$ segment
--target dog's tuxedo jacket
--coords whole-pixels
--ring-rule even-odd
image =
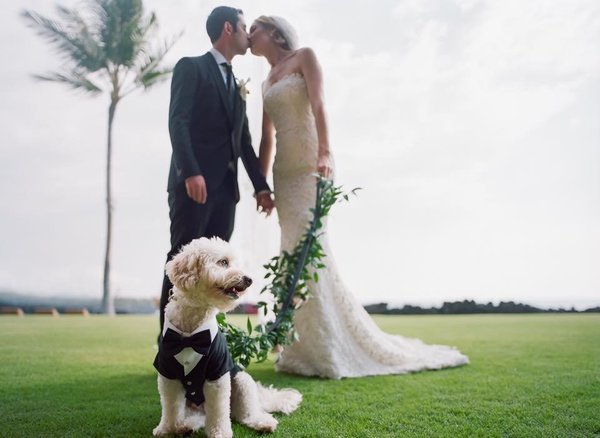
[[[203,386],[206,380],[213,381],[218,379],[228,372],[234,377],[239,370],[234,364],[227,347],[225,337],[214,320],[198,328],[191,335],[186,336],[166,319],[162,335],[159,341],[159,350],[154,361],[154,366],[161,375],[167,378],[180,380],[186,391],[186,398],[197,405],[204,402]]]

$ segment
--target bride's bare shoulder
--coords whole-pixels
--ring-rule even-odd
[[[299,67],[303,74],[307,78],[312,78],[315,74],[319,74],[321,70],[321,66],[313,49],[309,47],[303,47],[298,50]]]
[[[310,47],[303,47],[298,49],[297,48],[296,54],[301,57],[316,57],[314,50]]]
[[[316,55],[313,49],[309,47],[303,47],[297,50],[297,55],[299,59],[301,64],[306,65],[314,65],[318,64],[318,60]]]

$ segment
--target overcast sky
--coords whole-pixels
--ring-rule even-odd
[[[364,303],[384,301],[427,305],[466,298],[481,301],[515,300],[542,305],[573,305],[580,307],[600,304],[600,3],[595,0],[380,0],[376,2],[264,0],[229,4],[243,8],[248,22],[260,14],[284,15],[297,29],[302,44],[314,48],[323,66],[332,145],[340,185],[365,188],[357,198],[332,210],[329,235],[338,266],[348,287]],[[0,194],[0,290],[101,297],[105,231],[104,176],[108,98],[91,98],[71,92],[59,85],[32,81],[30,74],[60,68],[60,59],[17,15],[23,7],[54,16],[53,2],[42,0],[5,1],[0,19],[0,49],[4,62],[0,74],[1,99]],[[169,87],[167,82],[148,93],[131,95],[118,106],[114,136],[114,238],[112,287],[117,296],[152,297],[159,294],[163,264],[169,243],[166,186],[170,153],[167,125]],[[185,32],[166,60],[172,65],[182,56],[202,55],[210,46],[204,28],[206,16],[219,2],[190,0],[145,1],[147,9],[157,12],[161,37]],[[260,265],[278,252],[279,236],[276,216],[266,220],[255,213],[247,176],[239,175],[243,191],[233,239],[255,276],[260,276]],[[260,84],[269,69],[264,60],[248,55],[233,60],[237,77],[251,77],[248,113],[256,146],[260,137]],[[60,4],[72,6],[79,2],[63,0]]]

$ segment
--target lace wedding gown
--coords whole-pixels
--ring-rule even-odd
[[[344,285],[338,273],[325,234],[321,239],[326,256],[324,260],[326,267],[319,271],[319,281],[310,286],[310,297],[295,314],[294,321],[300,340],[284,349],[276,364],[277,371],[336,379],[348,377],[403,373],[457,366],[468,363],[468,358],[452,347],[424,344],[421,340],[390,335],[381,331],[361,305]],[[276,151],[273,169],[275,199],[281,230],[281,250],[291,251],[304,233],[312,215],[309,209],[314,206],[316,193],[316,180],[314,176],[317,158],[317,133],[304,79],[300,74],[290,74],[270,86],[263,85],[264,108],[274,124],[276,131]]]

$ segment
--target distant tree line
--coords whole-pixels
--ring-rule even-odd
[[[505,302],[503,301],[496,305],[490,302],[486,304],[477,303],[472,300],[462,300],[464,301],[444,302],[441,307],[422,307],[407,304],[400,308],[390,308],[387,302],[378,303],[364,306],[367,312],[371,314],[389,314],[393,315],[400,314],[475,314],[498,313],[569,313],[592,312],[600,312],[600,307],[598,306],[581,311],[576,310],[573,306],[569,309],[561,308],[555,308],[543,309],[526,304],[509,301]]]
[[[92,314],[103,313],[102,301],[94,298],[85,298],[29,295],[0,291],[0,308],[4,307],[9,308],[13,307],[20,308],[26,314],[34,313],[41,308],[54,308],[61,314],[68,310],[77,309],[85,309]],[[156,305],[152,299],[118,297],[114,299],[116,313],[121,314],[150,314],[156,312]]]
[[[497,306],[490,302],[486,304],[479,304],[472,300],[465,300],[452,302],[444,302],[441,307],[422,307],[407,304],[400,308],[390,308],[388,303],[384,302],[363,306],[369,314],[388,314],[392,315],[405,314],[469,314],[502,313],[575,313],[600,312],[600,306],[594,307],[579,311],[572,307],[568,309],[560,308],[541,309],[530,305],[510,301],[506,302],[500,302]],[[100,300],[91,298],[53,297],[46,297],[31,295],[24,295],[0,290],[0,307],[19,307],[26,313],[33,313],[41,307],[49,307],[56,308],[60,314],[65,310],[76,308],[85,308],[91,313],[102,313],[102,304]],[[118,297],[115,301],[116,307],[116,313],[125,314],[141,314],[156,313],[157,303],[151,299]],[[242,303],[229,313],[242,314],[256,314],[258,310],[256,305],[249,303]]]

